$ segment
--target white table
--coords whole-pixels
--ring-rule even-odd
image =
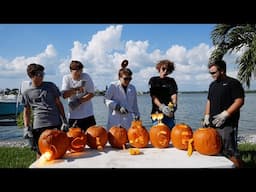
[[[100,151],[86,147],[84,152],[74,153],[66,153],[63,158],[47,162],[39,159],[30,165],[30,168],[235,168],[234,163],[225,157],[221,156],[210,156],[199,154],[198,152],[194,151],[191,156],[187,156],[187,151],[177,149],[171,146],[167,148],[162,149],[150,147],[140,149],[141,154],[137,155],[130,155],[129,150],[115,149],[109,146],[106,146],[103,151]]]

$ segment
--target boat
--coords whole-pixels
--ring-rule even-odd
[[[0,95],[0,119],[11,119],[16,118],[18,114],[22,112],[24,107],[19,100],[19,99],[18,95],[12,95],[14,94],[8,95],[3,94],[5,95]]]

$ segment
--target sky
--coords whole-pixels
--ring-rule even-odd
[[[52,81],[61,89],[62,79],[63,75],[70,73],[69,66],[71,60],[80,60],[84,66],[84,71],[90,75],[94,83],[96,89],[103,90],[113,81],[118,80],[118,70],[120,69],[122,60],[126,59],[130,62],[128,66],[133,72],[133,78],[131,83],[136,86],[137,91],[148,91],[148,81],[150,77],[160,75],[155,67],[156,63],[163,59],[168,59],[174,62],[175,66],[175,71],[168,76],[175,78],[179,91],[207,91],[209,85],[212,80],[207,67],[209,56],[214,48],[210,36],[215,24],[113,24],[108,24],[0,24],[0,89],[10,88],[11,89],[20,87],[22,81],[29,79],[26,73],[26,67],[31,63],[38,63],[45,67],[45,81]],[[237,78],[238,65],[235,62],[241,52],[235,52],[223,57],[227,64],[227,75]],[[250,90],[256,90],[256,80],[252,80]]]

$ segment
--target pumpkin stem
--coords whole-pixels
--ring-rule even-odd
[[[187,152],[188,156],[191,156],[193,151],[192,142],[194,141],[192,137],[190,140],[189,138],[188,145],[188,151]]]

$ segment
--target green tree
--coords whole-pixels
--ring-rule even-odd
[[[244,51],[242,55],[235,60],[238,65],[238,77],[244,85],[244,82],[249,89],[250,87],[250,83],[252,76],[256,77],[256,24],[217,24],[211,33],[211,37],[213,44],[215,48],[210,57],[210,60],[222,59],[225,54],[230,53],[234,51],[238,51],[243,47]]]

